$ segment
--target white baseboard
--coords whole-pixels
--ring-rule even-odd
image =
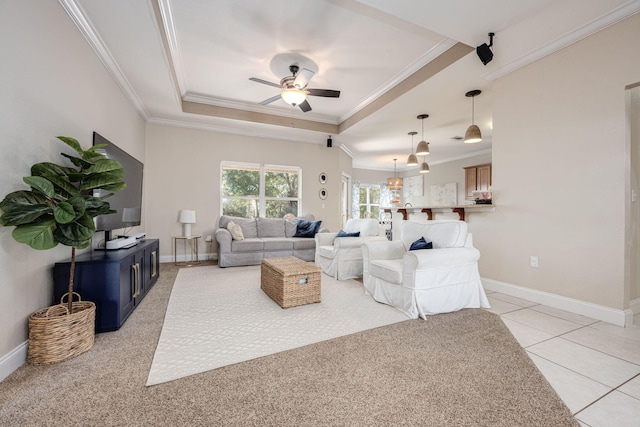
[[[25,341],[17,347],[7,354],[0,358],[0,381],[2,381],[26,362],[27,357],[28,341]]]
[[[482,282],[486,290],[489,290],[524,299],[534,302],[588,317],[623,327],[630,326],[633,324],[633,313],[640,308],[640,300],[635,300],[632,308],[625,310],[620,310],[554,294],[490,279],[482,278]]]
[[[217,260],[217,253],[199,253],[197,258],[201,261],[210,260]],[[174,263],[174,255],[163,255],[159,257],[161,263]],[[176,262],[186,262],[192,260],[189,256],[182,254],[176,257]]]

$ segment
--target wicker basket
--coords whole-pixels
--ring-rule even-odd
[[[294,257],[287,257],[283,258],[277,258],[263,259],[261,265],[261,289],[282,308],[286,308],[313,303],[317,303],[321,301],[321,269],[312,263],[304,261]]]
[[[68,293],[62,296],[60,304],[36,311],[29,316],[29,337],[27,362],[36,365],[43,365],[57,363],[76,356],[87,351],[93,346],[95,333],[95,304],[91,302],[85,302],[81,301],[80,295],[74,292],[79,301],[72,302],[73,314],[68,314],[67,303],[63,302]]]

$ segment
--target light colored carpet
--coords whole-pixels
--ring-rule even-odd
[[[369,296],[365,295],[362,284],[354,280],[338,281],[326,275],[322,274],[321,303],[311,304],[283,309],[268,297],[260,288],[260,266],[238,267],[224,269],[215,266],[180,269],[172,291],[159,341],[146,385],[150,386],[218,368],[346,335],[407,320],[406,316],[393,308],[376,302]]]

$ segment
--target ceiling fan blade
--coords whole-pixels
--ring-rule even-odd
[[[312,110],[312,109],[310,105],[306,99],[305,101],[304,101],[298,105],[300,109],[304,112],[307,112]]]
[[[266,105],[271,103],[281,98],[281,96],[279,95],[277,95],[260,102],[261,105]]]
[[[281,85],[279,84],[274,83],[261,79],[253,77],[252,76],[249,80],[264,84],[275,87],[280,88],[281,88]]]
[[[319,89],[307,89],[308,95],[314,96],[338,98],[340,95],[340,91],[335,90]]]
[[[297,88],[298,89],[302,89],[306,87],[311,79],[315,73],[312,71],[305,68],[302,68],[297,74],[294,81],[293,86]]]

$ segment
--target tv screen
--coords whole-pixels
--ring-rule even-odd
[[[111,209],[116,210],[117,213],[107,215],[103,215],[95,217],[96,223],[96,231],[108,231],[141,225],[142,190],[143,188],[143,164],[139,161],[96,132],[93,132],[93,145],[106,144],[106,147],[98,150],[109,158],[117,161],[121,163],[125,171],[124,180],[126,184],[126,188],[122,191],[116,192],[105,200],[109,202]],[[97,190],[93,193],[97,197],[101,197],[110,191]]]

